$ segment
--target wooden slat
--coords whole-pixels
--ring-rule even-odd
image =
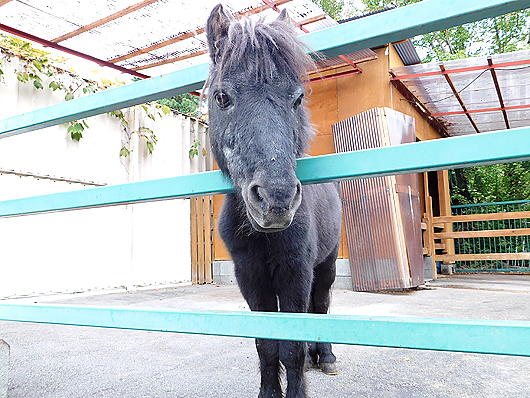
[[[88,25],[82,27],[52,40],[52,42],[59,43],[57,42],[63,41],[80,34],[100,26],[128,14],[138,10],[160,0],[145,0],[141,2],[133,5],[115,13],[111,15],[105,17]]]
[[[0,0],[0,7],[10,2],[12,0]]]
[[[198,284],[205,284],[204,275],[204,268],[205,264],[204,251],[204,197],[198,197],[197,200],[197,235],[198,257],[197,265],[198,271]]]
[[[512,229],[492,230],[470,231],[452,232],[448,232],[434,233],[434,239],[442,239],[455,238],[459,239],[464,238],[492,237],[511,236],[523,236],[530,235],[530,228],[522,228],[518,229]]]
[[[198,252],[197,229],[197,198],[191,198],[190,203],[191,204],[190,208],[191,230],[191,277],[193,285],[198,283]]]
[[[514,260],[530,260],[530,253],[497,253],[475,254],[461,254],[447,255],[436,256],[436,261],[446,261],[450,262],[461,261],[478,261],[499,260],[503,261]]]
[[[435,243],[435,249],[438,250],[445,250],[445,244],[443,243]]]
[[[472,214],[466,215],[448,216],[434,217],[434,223],[460,222],[480,221],[499,220],[506,220],[519,219],[530,218],[530,211],[520,211],[516,212],[489,213],[485,214]]]
[[[211,196],[204,196],[204,201],[204,259],[205,257],[204,266],[205,283],[209,283],[213,282],[212,257],[212,226],[211,222],[212,216],[212,200],[213,200]]]

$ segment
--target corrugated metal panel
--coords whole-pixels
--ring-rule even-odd
[[[394,46],[395,49],[398,54],[403,62],[405,66],[417,64],[421,63],[421,59],[416,51],[415,47],[411,41],[407,39],[406,41],[395,43]]]
[[[342,182],[343,210],[346,229],[346,235],[354,291],[390,290],[408,288],[423,283],[423,268],[418,269],[418,265],[423,262],[421,251],[421,227],[410,221],[417,219],[419,224],[419,199],[417,186],[405,185],[412,181],[403,180],[397,181],[395,176],[389,176]],[[396,141],[400,143],[405,139],[410,139],[410,134],[400,134],[400,131],[411,131],[415,140],[415,131],[412,117],[412,131],[404,122],[399,126],[399,117],[392,119],[392,133],[389,133],[388,122],[384,112],[395,112],[381,108],[374,108],[333,125],[332,124],[335,152],[342,152],[360,150],[387,146]],[[411,269],[415,275],[411,278]],[[410,246],[412,251],[406,249]]]

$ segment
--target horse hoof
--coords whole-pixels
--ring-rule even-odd
[[[316,360],[315,360],[311,357],[306,357],[304,364],[304,371],[306,372],[310,370],[312,368],[318,367],[317,364]]]
[[[320,370],[326,374],[330,375],[334,375],[338,374],[337,368],[335,362],[331,363],[319,363],[320,369]]]

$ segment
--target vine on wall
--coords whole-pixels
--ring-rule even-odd
[[[68,70],[57,67],[53,63],[63,63],[66,59],[61,57],[56,59],[51,59],[48,53],[32,47],[31,43],[9,36],[0,35],[0,52],[8,57],[14,56],[20,59],[21,69],[14,71],[18,80],[22,83],[31,83],[36,90],[45,90],[45,84],[43,78],[47,77],[52,79],[47,88],[55,92],[59,90],[64,92],[64,100],[68,101],[73,99],[80,89],[84,94],[90,94],[116,86],[124,85],[124,82],[101,79],[101,83],[79,77],[73,70]],[[140,125],[137,130],[131,130],[129,120],[121,109],[107,113],[119,119],[123,130],[127,136],[119,153],[119,157],[128,157],[131,151],[130,146],[130,139],[134,133],[142,138],[150,155],[153,151],[158,139],[151,128]],[[152,102],[143,104],[133,107],[138,111],[143,110],[146,116],[154,121],[157,115],[161,117],[170,113],[171,109],[167,105]],[[90,127],[85,119],[68,122],[67,131],[71,139],[79,142],[83,137],[83,132]],[[2,60],[0,60],[0,82],[2,82],[4,74]],[[65,83],[62,78],[69,75],[69,82]],[[156,111],[151,111],[152,107]]]

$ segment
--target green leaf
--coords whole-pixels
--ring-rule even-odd
[[[166,115],[170,113],[171,109],[170,110],[169,106],[165,105],[163,105],[161,109],[164,114]]]
[[[68,101],[73,99],[74,97],[73,93],[71,92],[67,92],[67,94],[65,96],[65,100]]]
[[[146,105],[142,104],[141,105],[141,106],[144,110],[145,112],[149,113],[148,108]]]
[[[195,156],[198,156],[198,150],[194,148],[193,148],[191,149],[190,149],[189,153],[189,157],[192,158]]]
[[[0,68],[0,76],[4,74],[4,73]]]
[[[122,149],[121,147],[120,154],[120,158],[121,156],[125,157],[128,157],[130,155],[130,151],[127,149],[123,147]]]
[[[27,72],[16,72],[17,79],[21,82],[25,83],[26,82],[29,80],[29,76]]]
[[[42,72],[43,66],[43,62],[41,61],[35,60],[34,59],[33,64],[37,69],[40,72]]]
[[[208,153],[206,149],[204,148],[203,147],[202,152],[203,157],[207,157],[208,155]]]
[[[82,133],[80,132],[72,132],[71,134],[71,138],[74,140],[79,142],[82,137]]]
[[[33,81],[33,84],[36,89],[43,89],[43,86],[40,79],[36,80]]]
[[[82,122],[85,127],[88,128],[89,128],[89,126],[86,121],[87,120],[83,120]]]
[[[155,116],[153,114],[149,113],[148,112],[147,116],[154,121],[156,121]]]
[[[147,141],[146,144],[149,151],[149,154],[153,154],[152,153],[154,149],[153,143],[149,141]]]
[[[49,88],[50,88],[54,91],[55,91],[60,88],[60,83],[58,83],[54,81],[52,81],[51,83],[50,81]]]

